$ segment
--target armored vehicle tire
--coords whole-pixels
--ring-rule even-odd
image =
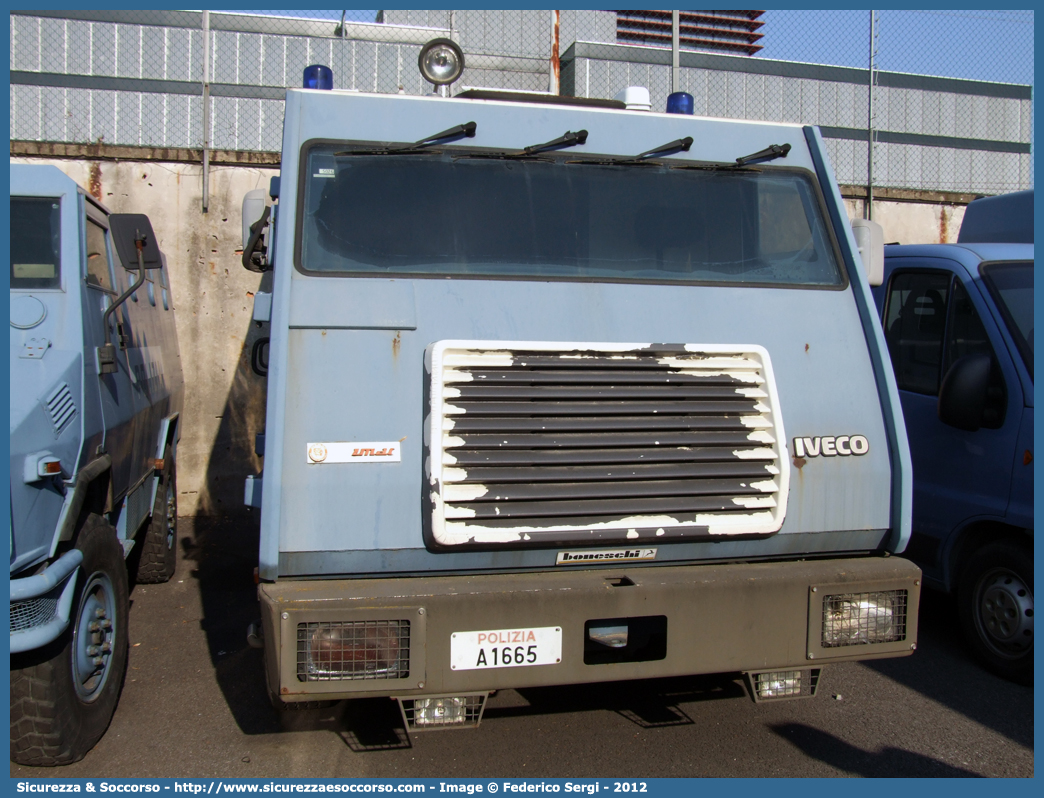
[[[81,528],[76,545],[83,553],[69,626],[56,641],[39,650],[11,657],[11,761],[29,765],[58,765],[79,761],[97,743],[107,728],[115,709],[127,667],[128,645],[128,585],[123,550],[111,525],[103,517],[91,514]]]
[[[999,541],[980,548],[970,556],[960,578],[958,589],[958,599],[963,632],[978,658],[990,670],[1005,678],[1027,685],[1032,684],[1033,666],[1033,561],[1030,548],[1008,541]]]
[[[176,467],[169,445],[164,453],[164,464],[152,514],[141,543],[140,557],[135,576],[136,582],[149,584],[166,582],[171,578],[175,570],[177,554],[177,506]]]

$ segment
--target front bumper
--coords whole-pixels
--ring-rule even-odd
[[[832,662],[910,655],[916,644],[921,571],[902,557],[872,557],[786,562],[619,568],[469,576],[426,576],[378,579],[348,579],[263,583],[259,589],[265,638],[267,678],[272,692],[285,702],[369,696],[455,695],[501,689],[713,673],[815,667]],[[302,630],[309,624],[365,622],[408,627],[408,661],[388,675],[377,672],[354,678],[312,681],[302,671]],[[459,671],[451,669],[451,635],[459,631],[562,628],[560,663]],[[591,657],[587,628],[592,621],[651,618],[665,624],[666,648],[654,658],[636,661]],[[858,634],[824,643],[824,625],[837,626],[837,595],[861,597],[847,601],[847,607],[871,606],[882,593],[901,603],[904,618],[885,642],[866,642]]]
[[[68,625],[78,570],[84,556],[79,549],[71,549],[39,574],[10,581],[10,653],[20,653],[40,648],[58,638],[65,630]]]

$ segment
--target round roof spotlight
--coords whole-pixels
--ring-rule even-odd
[[[453,40],[446,38],[439,38],[430,41],[423,46],[419,55],[418,62],[419,69],[424,79],[436,86],[450,85],[460,77],[464,68],[464,55],[460,47]]]

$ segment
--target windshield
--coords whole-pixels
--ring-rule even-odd
[[[703,282],[842,286],[842,279],[810,179],[802,172],[781,169],[722,170],[681,168],[664,164],[626,165],[580,163],[574,158],[506,159],[437,152],[410,154],[333,156],[343,146],[321,145],[306,151],[297,263],[304,272],[518,277],[650,282]]]
[[[10,244],[11,248],[10,275],[12,289],[43,289],[60,287],[60,204],[58,199],[13,197],[10,201],[11,223]]]
[[[1033,376],[1033,332],[1034,324],[1033,287],[1033,261],[1010,263],[994,263],[982,265],[981,271],[990,291],[1001,310],[1010,333],[1019,349],[1031,377]]]

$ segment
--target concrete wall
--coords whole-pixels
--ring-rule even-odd
[[[209,214],[201,214],[201,166],[155,162],[96,162],[57,160],[47,162],[56,165],[115,212],[141,212],[148,213],[168,261],[178,334],[187,389],[178,464],[179,512],[185,515],[210,515],[242,510],[243,476],[261,471],[261,460],[254,455],[254,435],[264,427],[264,380],[254,375],[249,366],[250,350],[261,331],[251,320],[254,295],[262,277],[241,268],[241,198],[249,190],[266,186],[274,170],[236,167],[212,167],[210,178],[211,194]]]
[[[966,206],[957,204],[934,204],[910,202],[874,201],[872,219],[883,226],[885,243],[915,244],[938,243],[956,243],[958,234]],[[863,218],[864,201],[845,199],[845,205],[849,219]]]
[[[254,436],[264,428],[265,380],[253,374],[249,362],[251,347],[263,332],[251,319],[254,294],[261,285],[262,276],[244,270],[241,265],[241,199],[248,190],[267,187],[275,169],[212,166],[209,214],[201,214],[201,166],[194,164],[158,162],[102,161],[12,158],[12,162],[53,163],[116,212],[143,212],[149,215],[168,261],[186,386],[186,403],[178,461],[179,510],[184,515],[216,515],[241,512],[244,476],[261,472],[261,460],[254,455]],[[961,205],[885,201],[874,203],[874,218],[885,227],[885,242],[927,243],[954,242],[964,213]],[[863,216],[862,201],[848,200],[845,207],[851,219]]]

